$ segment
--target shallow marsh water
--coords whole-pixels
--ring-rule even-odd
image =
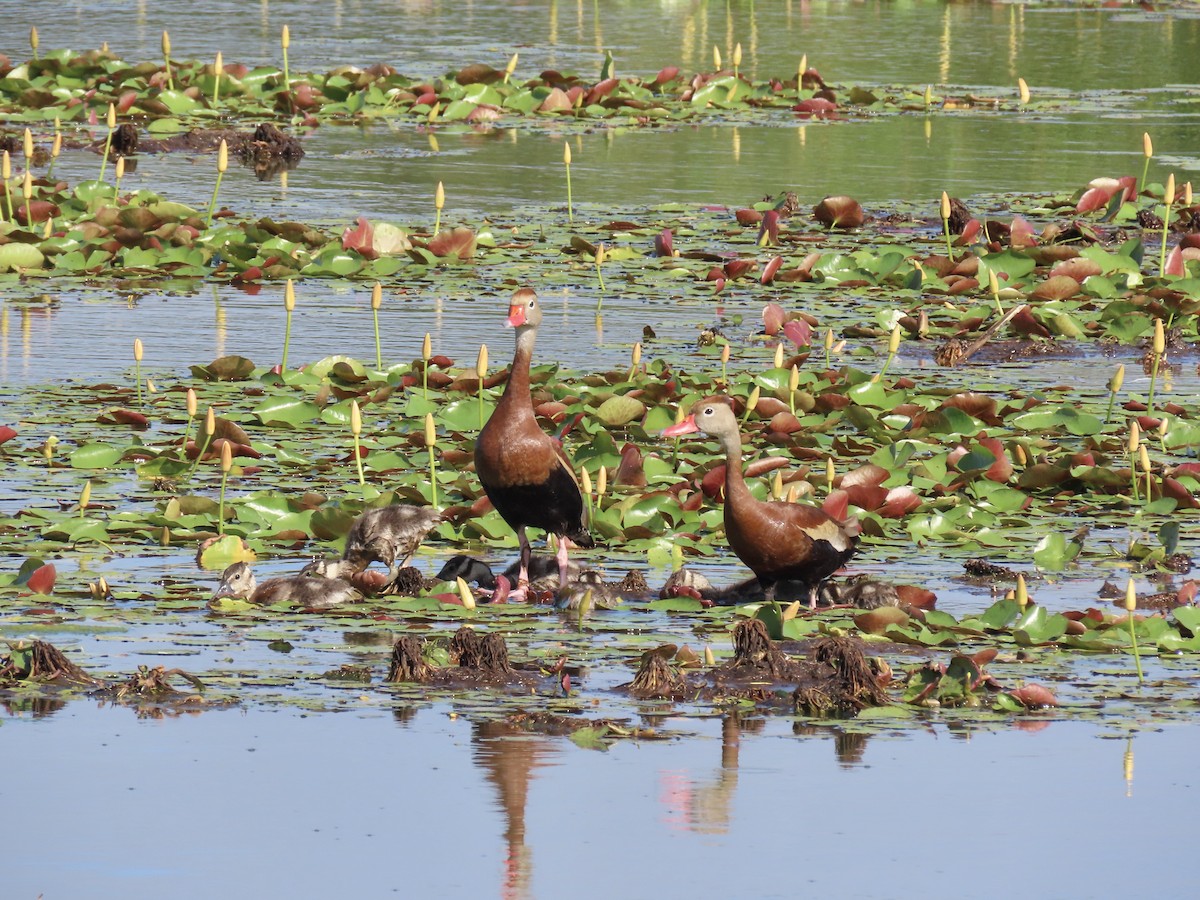
[[[497,734],[455,705],[319,679],[342,663],[382,664],[389,628],[318,618],[292,654],[270,650],[271,625],[231,626],[197,612],[120,631],[39,631],[100,674],[117,674],[145,661],[215,673],[218,686],[246,698],[243,707],[153,720],[86,701],[5,710],[0,736],[11,775],[0,783],[0,800],[22,826],[10,829],[4,896],[181,897],[423,894],[520,897],[828,894],[847,897],[1006,896],[1034,885],[1045,896],[1107,896],[1145,889],[1147,871],[1112,857],[1151,835],[1186,833],[1194,787],[1185,764],[1197,727],[1134,722],[1131,743],[1106,725],[1069,721],[1071,712],[1023,718],[1006,730],[952,731],[932,716],[927,730],[843,727],[796,735],[788,718],[728,720],[644,714],[645,721],[677,737],[661,742],[616,741],[605,753],[585,752],[564,739]],[[43,46],[89,47],[106,40],[129,59],[155,59],[163,27],[171,30],[176,56],[276,62],[278,27],[291,23],[294,70],[387,60],[406,72],[436,75],[470,61],[501,65],[516,48],[525,67],[597,72],[604,49],[612,49],[621,70],[649,74],[670,63],[703,69],[714,45],[743,42],[749,74],[786,76],[804,51],[830,81],[879,85],[932,83],[948,93],[1010,94],[1019,74],[1038,91],[1070,93],[1073,102],[1056,111],[1001,118],[984,111],[778,127],[738,124],[573,134],[444,128],[432,135],[418,128],[322,126],[305,139],[308,155],[284,185],[231,170],[222,195],[239,212],[339,225],[361,215],[428,227],[434,184],[447,182],[449,221],[535,228],[537,208],[562,204],[562,140],[572,141],[576,198],[593,222],[665,203],[739,205],[793,188],[809,206],[824,194],[851,192],[869,207],[933,202],[943,188],[983,209],[1000,192],[1071,191],[1093,176],[1136,171],[1142,131],[1154,131],[1160,171],[1195,172],[1200,23],[1191,9],[1155,14],[1007,3],[853,3],[334,2],[300,7],[293,3],[205,3],[206,14],[130,0],[14,5],[0,51],[20,57],[26,24],[39,24]],[[283,316],[276,285],[255,294],[205,284],[168,290],[29,283],[6,293],[0,372],[7,403],[20,386],[64,378],[83,384],[129,376],[128,334],[146,342],[146,371],[168,384],[185,375],[183,365],[234,352],[264,363],[277,356]],[[547,294],[556,314],[538,349],[578,370],[614,365],[651,320],[680,353],[697,327],[720,319],[717,304],[612,296],[597,330],[590,299]],[[468,359],[485,339],[498,360],[508,355],[490,308],[422,283],[384,307],[385,357],[411,359],[429,330],[437,352]],[[337,353],[371,355],[366,286],[312,279],[302,284],[291,350],[296,361]],[[986,590],[962,584],[955,565],[890,544],[860,558],[858,569],[929,585],[955,615],[990,602]],[[210,158],[144,157],[126,183],[203,207],[211,189]],[[177,549],[135,557],[61,560],[61,570],[94,565],[143,590],[205,580]],[[1037,361],[1037,379],[1100,392],[1111,365],[1073,358]],[[1081,607],[1094,596],[1094,572],[1052,578],[1040,599],[1057,608]],[[622,611],[611,627],[688,638],[687,618]],[[1153,887],[1167,895],[1188,890],[1186,865],[1153,865]],[[95,176],[93,154],[67,153],[57,170],[72,181]],[[1019,363],[969,372],[982,389],[1020,377]],[[1,484],[4,503],[37,504],[42,486]],[[739,569],[730,558],[701,567],[716,581],[729,581]],[[720,304],[755,315],[762,298],[730,294]],[[1195,392],[1194,365],[1185,365],[1172,390]],[[447,547],[424,549],[417,564],[433,572]],[[305,676],[280,703],[275,677]],[[1194,681],[1193,664],[1165,663],[1175,677]],[[1113,530],[1094,538],[1120,548],[1128,536]],[[922,361],[902,357],[897,373]]]

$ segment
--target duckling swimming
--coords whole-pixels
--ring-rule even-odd
[[[317,575],[327,578],[344,578],[362,571],[374,560],[388,565],[387,587],[391,585],[419,547],[428,533],[441,522],[441,513],[433,508],[397,504],[366,510],[356,519],[348,532],[342,558],[316,560],[301,572],[305,575]]]
[[[497,576],[486,562],[475,557],[460,554],[450,557],[435,577],[441,581],[451,581],[460,576],[469,584],[473,583],[490,592],[497,588]],[[531,591],[557,591],[559,575],[558,559],[547,555],[533,554],[529,563],[528,573]],[[502,573],[511,587],[515,585],[519,572],[519,561],[511,564]],[[569,560],[567,569],[569,583],[579,578],[581,568],[577,562]]]
[[[554,604],[557,609],[578,609],[590,591],[592,608],[607,609],[617,609],[624,601],[618,585],[606,583],[600,574],[593,570],[585,570],[558,590]]]
[[[308,609],[325,609],[361,600],[363,595],[341,578],[318,578],[301,575],[275,577],[258,584],[250,566],[244,562],[237,562],[225,569],[220,583],[212,598],[213,602],[223,597],[243,598],[252,603],[265,605],[285,601],[298,604]]]

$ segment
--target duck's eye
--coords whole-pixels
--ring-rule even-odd
[[[531,308],[537,305],[535,300],[530,300],[528,304],[529,307]]]
[[[704,411],[704,415],[712,415],[715,411],[713,407],[707,407]]]

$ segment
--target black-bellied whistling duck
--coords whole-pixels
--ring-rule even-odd
[[[406,565],[429,532],[441,522],[441,513],[433,508],[399,504],[365,510],[354,522],[347,535],[344,551],[340,560],[316,560],[300,573],[318,575],[328,578],[346,578],[363,571],[374,560],[388,565],[388,587],[395,581],[401,568]]]
[[[736,416],[728,398],[708,396],[697,403],[692,414],[681,423],[665,430],[663,435],[674,436],[701,431],[718,438],[726,457],[724,520],[727,540],[736,555],[752,570],[762,586],[767,602],[773,601],[777,582],[798,581],[808,595],[810,608],[815,608],[818,590],[822,582],[840,568],[854,553],[858,543],[856,523],[841,523],[817,507],[791,502],[762,502],[753,497],[743,478],[741,438]]]
[[[469,584],[474,583],[487,590],[494,590],[497,585],[497,575],[488,563],[478,558],[460,554],[450,557],[435,576],[439,581],[451,581],[460,577]],[[558,562],[554,556],[535,553],[530,556],[527,573],[531,590],[555,590],[559,585],[560,576]],[[520,560],[504,568],[503,574],[511,584],[515,584],[519,577]],[[576,581],[581,570],[576,561],[568,561],[567,582]]]
[[[254,604],[268,604],[285,601],[296,603],[310,609],[324,609],[361,600],[363,595],[348,583],[338,578],[321,578],[299,575],[270,578],[259,585],[250,566],[243,561],[231,565],[224,570],[221,581],[212,598],[213,602],[223,597],[243,598]]]
[[[531,526],[557,536],[560,585],[568,581],[568,553],[566,537],[585,548],[595,546],[588,532],[582,495],[573,468],[557,442],[544,433],[535,420],[530,391],[530,362],[542,313],[534,290],[522,287],[512,296],[506,324],[516,329],[516,350],[503,395],[477,439],[475,449],[475,467],[484,491],[503,519],[516,531],[521,552],[516,595],[523,598],[526,587],[531,549],[525,530]]]

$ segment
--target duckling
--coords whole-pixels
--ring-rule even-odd
[[[594,608],[605,609],[616,609],[624,602],[618,586],[605,582],[600,574],[593,570],[583,570],[575,579],[558,589],[554,604],[556,609],[578,609],[587,594],[591,592],[591,602]]]
[[[440,511],[426,507],[399,504],[365,510],[353,523],[347,535],[345,547],[341,559],[328,559],[316,560],[301,572],[305,575],[317,575],[327,578],[344,578],[362,571],[374,560],[388,565],[388,587],[395,581],[399,573],[419,547],[426,535],[442,521]]]
[[[452,557],[444,564],[435,577],[440,581],[451,581],[460,576],[468,583],[473,583],[486,590],[495,590],[497,586],[496,575],[487,563],[477,558],[460,554]],[[530,589],[535,591],[558,590],[559,565],[557,559],[547,555],[533,554],[530,559],[528,569]],[[502,573],[511,585],[515,585],[519,574],[519,561],[511,564]],[[566,569],[569,582],[577,579],[581,571],[579,564],[569,560]]]
[[[325,609],[361,600],[363,595],[341,578],[317,578],[300,575],[275,577],[258,584],[250,566],[244,562],[237,562],[225,569],[220,583],[212,598],[213,602],[223,597],[242,598],[256,604],[270,604],[282,601],[294,602],[308,609]]]

